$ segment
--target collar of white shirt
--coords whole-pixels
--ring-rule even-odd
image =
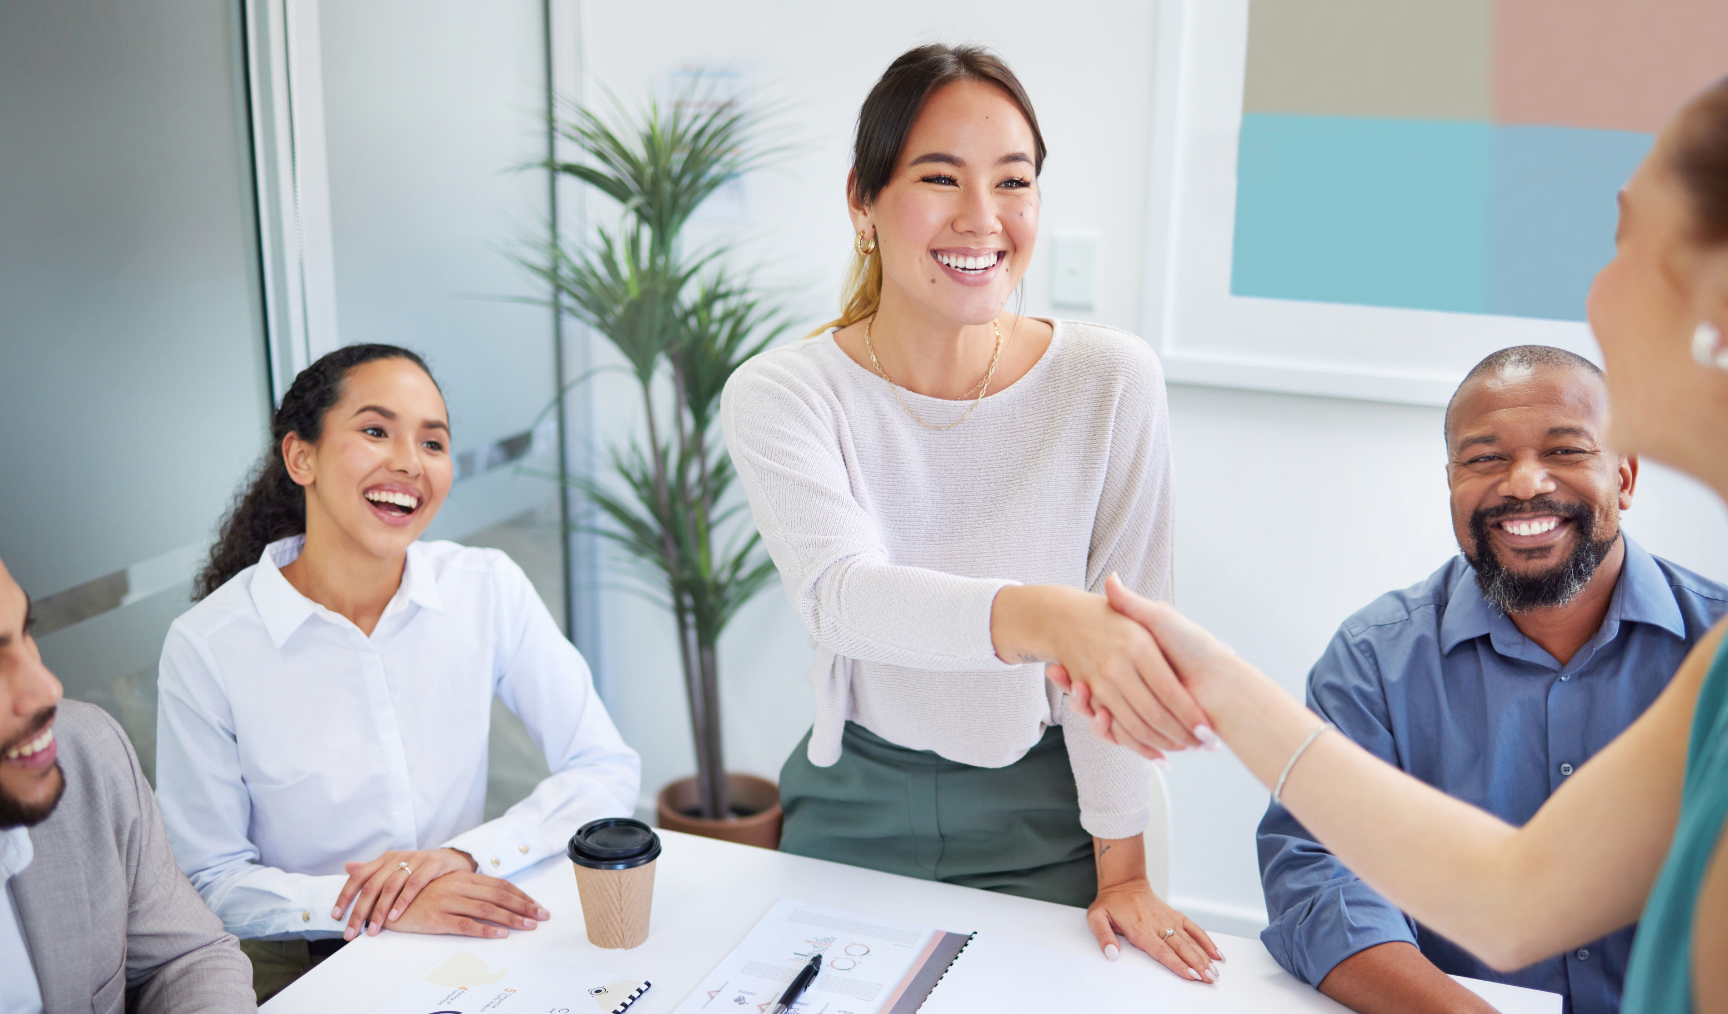
[[[26,827],[19,826],[0,830],[0,886],[27,868],[33,859],[33,846]]]
[[[249,583],[250,594],[274,646],[280,649],[288,638],[311,616],[318,615],[338,624],[348,624],[346,619],[302,595],[281,573],[281,569],[299,556],[304,544],[304,535],[298,535],[270,543],[263,552]],[[437,576],[420,543],[416,541],[408,547],[402,582],[382,616],[389,617],[407,608],[410,603],[442,612],[442,602],[437,583]]]

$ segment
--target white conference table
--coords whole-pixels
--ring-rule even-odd
[[[587,941],[571,863],[558,855],[511,878],[554,915],[534,931],[515,931],[502,940],[392,933],[361,938],[332,956],[262,1007],[266,1014],[368,1012],[389,999],[443,955],[460,945],[497,967],[514,958],[553,960],[652,981],[652,988],[631,1010],[631,1014],[665,1014],[683,1000],[777,900],[784,897],[963,932],[979,930],[1096,962],[1099,974],[1166,975],[1178,985],[1176,1010],[1187,1012],[1338,1012],[1347,1010],[1281,971],[1258,940],[1215,934],[1213,938],[1228,959],[1215,986],[1179,980],[1135,948],[1125,948],[1116,964],[1103,960],[1080,909],[911,878],[660,830],[664,853],[658,861],[650,934],[645,944],[630,950],[602,950]]]

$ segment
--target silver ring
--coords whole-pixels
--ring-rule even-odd
[[[1168,928],[1163,931],[1161,938],[1162,940],[1166,940],[1175,935],[1176,931],[1174,928]]]
[[[411,878],[413,871],[405,861],[398,863],[398,867],[402,870],[408,873]]]

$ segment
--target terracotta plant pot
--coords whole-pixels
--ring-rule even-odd
[[[698,793],[694,776],[666,784],[657,797],[658,827],[772,850],[778,847],[783,817],[776,783],[752,775],[727,774],[727,784],[735,816],[725,819],[707,819],[690,815],[698,809]]]

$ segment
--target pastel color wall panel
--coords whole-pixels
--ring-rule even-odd
[[[1650,134],[1542,126],[1503,126],[1494,128],[1494,186],[1492,214],[1490,312],[1505,315],[1574,320],[1585,319],[1585,298],[1594,275],[1613,257],[1617,213],[1615,195],[1653,144]]]
[[[1438,119],[1490,119],[1492,104],[1491,79],[1493,11],[1488,0],[1254,0],[1250,15],[1244,112]]]
[[[1472,312],[1489,311],[1490,208],[1493,189],[1493,132],[1487,123],[1247,113],[1241,131],[1232,285],[1234,295]]]
[[[1493,120],[1510,124],[1539,124],[1655,133],[1689,97],[1728,72],[1728,0],[1502,0],[1494,5]],[[1251,13],[1256,18],[1287,4],[1256,2]]]

